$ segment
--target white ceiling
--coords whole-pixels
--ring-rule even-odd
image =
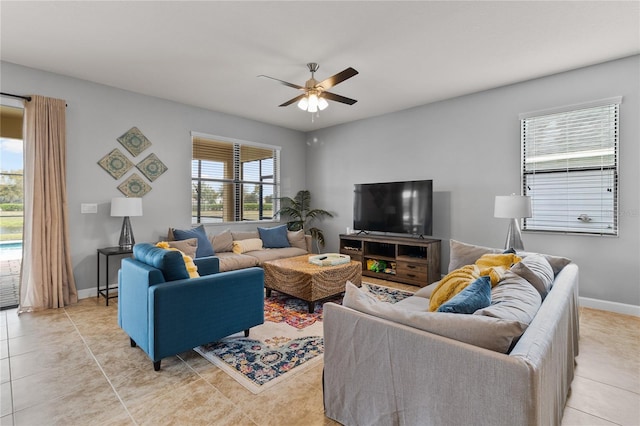
[[[307,131],[378,115],[640,53],[640,1],[355,1],[351,2],[273,1],[131,1],[127,2],[61,1],[1,1],[1,60],[303,131]],[[321,65],[316,77],[320,81],[350,66],[358,70],[360,74],[334,87],[331,92],[359,100],[353,107],[333,102],[312,123],[311,114],[292,106],[279,108],[281,103],[300,94],[295,89],[256,76],[263,74],[301,85],[309,78],[306,62],[317,62]]]

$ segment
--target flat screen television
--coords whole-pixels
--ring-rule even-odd
[[[372,231],[420,235],[432,235],[433,216],[432,212],[433,188],[432,180],[356,184],[354,192],[354,229],[362,231]]]

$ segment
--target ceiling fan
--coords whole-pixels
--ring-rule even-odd
[[[260,75],[257,77],[265,77],[279,82],[284,85],[303,91],[304,93],[285,102],[278,106],[283,107],[293,104],[298,101],[298,107],[306,111],[314,113],[320,110],[324,110],[328,105],[327,99],[329,100],[351,105],[357,102],[357,100],[349,98],[329,92],[327,90],[340,83],[358,74],[358,71],[350,67],[320,82],[314,78],[315,71],[316,73],[320,66],[316,63],[308,63],[307,66],[311,74],[311,78],[302,86],[264,75]]]

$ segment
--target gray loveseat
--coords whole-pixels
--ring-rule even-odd
[[[574,374],[574,359],[577,355],[579,334],[578,267],[567,259],[548,257],[553,269],[553,280],[547,287],[548,293],[538,296],[538,303],[526,286],[535,287],[510,271],[506,280],[492,289],[492,308],[469,315],[427,311],[429,302],[429,289],[424,289],[395,305],[371,301],[357,288],[348,285],[343,306],[330,303],[324,305],[324,393],[325,415],[345,425],[556,425],[561,423],[564,406]],[[451,271],[483,250],[494,252],[498,250],[460,244],[452,241]],[[534,309],[520,306],[517,295],[503,293],[511,287],[524,290],[523,296]],[[461,246],[466,253],[462,262],[453,251]]]

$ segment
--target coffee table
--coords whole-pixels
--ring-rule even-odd
[[[339,294],[345,291],[346,282],[350,281],[357,286],[361,286],[361,277],[362,267],[360,262],[352,261],[348,263],[332,266],[320,266],[309,263],[309,254],[290,258],[263,262],[265,288],[267,297],[271,295],[271,290],[275,290],[308,302],[309,313],[314,313],[315,303]]]

